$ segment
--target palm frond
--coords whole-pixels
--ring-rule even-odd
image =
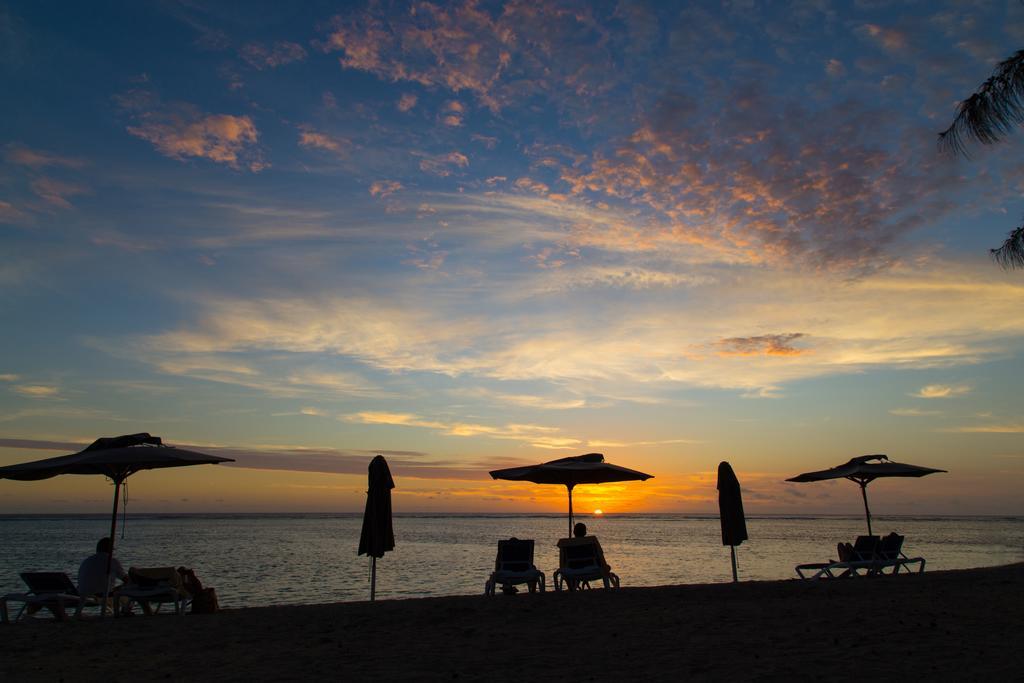
[[[1024,268],[1024,224],[1011,231],[1001,247],[990,250],[992,257],[1002,268],[1007,269]]]
[[[995,143],[1024,121],[1024,50],[1020,50],[997,66],[992,75],[976,92],[958,105],[956,116],[949,128],[939,134],[939,148],[967,157],[967,144],[972,141],[987,144]]]

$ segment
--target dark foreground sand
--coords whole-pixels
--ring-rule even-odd
[[[0,627],[0,680],[112,680],[290,680],[318,678],[361,680],[613,681],[628,680],[866,679],[871,680],[1021,680],[1024,676],[1024,564],[1003,567],[812,583],[797,580],[559,593],[482,596],[227,610],[215,615],[159,616],[57,623],[46,620]]]

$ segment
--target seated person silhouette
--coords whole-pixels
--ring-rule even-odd
[[[570,561],[568,549],[583,546],[593,546],[598,565],[606,576],[611,575],[611,568],[606,560],[600,543],[596,536],[588,536],[586,524],[579,522],[574,525],[573,532],[573,538],[560,539],[557,543],[560,553],[559,566],[564,569],[570,567]],[[570,591],[576,588],[573,582],[569,582]]]
[[[124,570],[122,564],[115,558],[111,557],[113,546],[110,537],[104,537],[99,540],[96,546],[96,552],[81,562],[78,573],[78,593],[84,597],[94,597],[103,598],[106,594],[108,602],[108,606],[112,606],[116,580],[127,581],[129,575]],[[120,607],[125,607],[128,603],[122,599]],[[110,570],[109,577],[107,571],[109,561]]]

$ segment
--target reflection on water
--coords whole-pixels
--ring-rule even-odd
[[[118,540],[118,556],[126,566],[186,565],[195,568],[201,580],[217,589],[222,607],[365,600],[368,596],[368,559],[356,556],[361,515],[283,515],[169,516],[129,516],[126,537]],[[567,532],[565,517],[549,515],[410,515],[395,517],[396,549],[377,562],[379,599],[480,593],[493,564],[497,539],[512,537],[536,539],[536,565],[550,577],[557,565],[556,540]],[[610,563],[625,587],[731,581],[728,547],[721,546],[718,518],[675,515],[606,515],[599,518],[580,517],[600,540]],[[927,557],[927,570],[966,568],[1024,561],[1024,518],[952,518],[876,517],[875,532],[896,531],[906,536],[905,553]],[[23,590],[18,571],[66,570],[74,579],[79,561],[93,552],[96,540],[108,529],[109,519],[96,516],[72,517],[0,517],[0,593]],[[864,532],[864,520],[856,517],[761,517],[748,519],[750,540],[738,548],[740,580],[795,578],[794,564],[835,558],[835,544]]]

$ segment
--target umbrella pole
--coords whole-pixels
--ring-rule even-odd
[[[376,568],[376,559],[377,559],[374,555],[371,559],[371,578],[370,597],[370,601],[375,601],[375,590]]]
[[[567,538],[573,538],[573,528],[574,522],[572,501],[573,485],[567,485],[569,502],[569,510],[568,529],[568,533]]]
[[[117,519],[117,514],[121,484],[123,480],[121,478],[111,477],[115,485],[115,489],[112,512],[110,536],[111,547],[107,562],[106,573],[106,578],[103,604],[101,607],[101,616],[105,616],[109,597],[110,574],[111,574]]]
[[[731,552],[732,572],[733,578],[733,582],[738,582],[737,567],[735,548],[734,545],[730,545]]]
[[[873,535],[872,533],[871,520],[871,516],[868,504],[866,495],[866,491],[867,481],[859,481],[858,483],[860,484],[863,498],[869,536]]]

